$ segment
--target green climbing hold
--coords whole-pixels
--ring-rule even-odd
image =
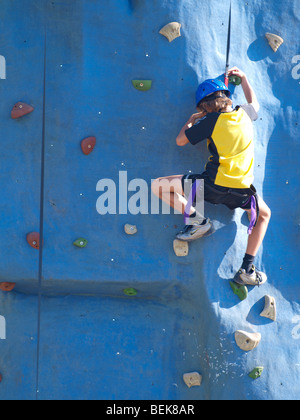
[[[253,379],[255,379],[253,380],[260,378],[262,374],[264,369],[263,367],[257,367],[253,369],[248,376]]]
[[[231,83],[237,86],[241,84],[241,78],[237,76],[230,76],[229,79],[229,83]]]
[[[80,238],[78,239],[74,242],[73,243],[74,246],[81,248],[85,248],[87,246],[88,242],[87,240],[83,238]]]
[[[234,282],[230,281],[230,285],[235,295],[236,294],[242,302],[244,300],[248,297],[248,290],[246,286],[240,285]]]
[[[132,80],[132,83],[134,87],[138,90],[143,91],[147,91],[151,89],[152,85],[152,80]]]
[[[127,288],[123,290],[124,294],[128,296],[136,296],[137,294],[137,290],[133,288]]]

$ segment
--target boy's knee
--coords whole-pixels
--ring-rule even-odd
[[[159,192],[160,180],[158,177],[157,179],[153,180],[151,186],[152,193],[157,196],[159,196]]]
[[[271,210],[266,204],[262,210],[261,208],[260,214],[260,218],[261,218],[266,221],[269,222],[271,218]]]
[[[151,188],[153,194],[159,197],[164,193],[175,193],[183,194],[182,190],[181,179],[180,177],[161,177],[163,178],[158,178],[152,181]]]

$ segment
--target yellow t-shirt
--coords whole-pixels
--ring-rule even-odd
[[[206,165],[206,170],[209,176],[215,184],[224,187],[242,189],[249,188],[253,182],[254,155],[253,134],[253,128],[252,121],[257,120],[257,114],[252,105],[249,104],[236,107],[232,112],[224,113],[209,113],[195,125],[186,131],[186,135],[192,145],[194,145],[206,139],[208,142],[208,148],[211,154],[208,162]]]

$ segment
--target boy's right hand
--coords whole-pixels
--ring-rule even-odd
[[[256,112],[258,112],[260,107],[256,96],[254,91],[251,86],[245,73],[236,67],[232,67],[228,72],[229,76],[237,76],[241,78],[241,83],[247,102],[253,106]]]
[[[238,77],[243,81],[244,78],[245,80],[246,74],[238,68],[236,67],[231,68],[228,72],[229,77],[232,76],[236,76]]]

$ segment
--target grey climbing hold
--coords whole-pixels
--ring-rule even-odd
[[[277,53],[278,48],[282,45],[284,41],[280,36],[270,33],[266,33],[265,35],[267,39],[269,44],[275,53],[276,51]]]
[[[274,297],[267,295],[265,297],[265,307],[263,311],[261,312],[260,316],[271,319],[271,320],[276,321],[276,302]]]
[[[189,372],[191,373],[186,373],[183,375],[183,379],[187,386],[190,388],[194,386],[200,386],[202,382],[202,376],[197,372]]]
[[[189,251],[189,247],[188,242],[175,239],[173,242],[173,248],[176,255],[177,256],[182,257],[187,256]]]
[[[180,30],[182,25],[180,23],[176,22],[170,22],[170,23],[166,25],[161,29],[159,33],[163,35],[171,42],[177,38],[181,36]]]
[[[263,372],[264,368],[265,367],[257,367],[255,368],[250,372],[248,376],[253,379],[254,379],[254,380],[259,378],[259,376],[260,378]]]
[[[240,330],[239,330],[235,332],[235,341],[239,348],[245,351],[250,351],[256,348],[259,344],[261,340],[261,334],[259,333],[250,333]]]
[[[125,224],[124,229],[125,233],[129,235],[133,235],[137,233],[137,227],[135,225]]]

